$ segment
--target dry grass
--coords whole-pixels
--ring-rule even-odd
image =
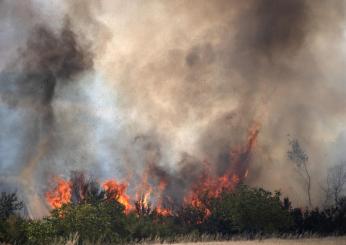
[[[251,240],[217,241],[190,242],[186,242],[182,239],[176,243],[172,243],[159,241],[155,242],[152,241],[136,243],[130,243],[133,244],[138,244],[145,245],[143,244],[157,245],[161,244],[178,245],[277,245],[275,244],[282,245],[346,245],[346,236],[341,237],[337,237],[315,238],[311,238],[289,239],[285,239],[271,238],[259,240]],[[73,235],[67,241],[62,240],[58,240],[52,241],[51,245],[78,245],[78,235]],[[87,242],[83,245],[103,245],[103,242]],[[0,245],[11,245],[4,243],[0,243]],[[190,237],[187,237],[187,240],[190,240]]]
[[[263,240],[241,241],[231,241],[209,242],[202,242],[194,243],[190,242],[186,243],[182,242],[183,243],[175,243],[178,245],[186,244],[187,245],[277,245],[275,244],[284,245],[338,245],[346,245],[346,237],[329,237],[325,238],[320,238],[298,239],[267,239]]]
[[[182,245],[277,245],[275,244],[282,245],[346,245],[346,236],[341,237],[336,237],[314,238],[287,239],[270,238],[259,240],[249,240],[227,241],[213,241],[191,242],[185,242],[183,238],[177,243],[161,242],[163,241],[157,242],[150,241],[146,242],[141,242],[137,244],[159,245],[159,244]],[[74,235],[69,241],[65,242],[57,242],[53,245],[74,245],[78,244],[78,236]],[[88,242],[84,245],[89,245],[93,244],[98,245],[102,245],[104,244],[101,242],[92,243]],[[187,241],[191,239],[190,237],[187,237]],[[211,237],[206,237],[207,239]],[[137,243],[133,243],[131,244],[135,244]]]

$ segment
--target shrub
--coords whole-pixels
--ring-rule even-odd
[[[242,185],[232,192],[223,192],[219,198],[212,200],[211,205],[211,212],[217,217],[221,217],[223,224],[227,224],[234,227],[226,227],[226,231],[231,232],[236,229],[240,232],[245,232],[256,233],[260,232],[269,233],[284,231],[288,229],[292,223],[292,220],[288,211],[289,210],[282,208],[279,191],[274,194],[261,188],[252,188]]]

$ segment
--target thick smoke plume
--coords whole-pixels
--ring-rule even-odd
[[[18,182],[24,180],[23,187],[18,188],[30,188],[34,185],[35,171],[37,171],[37,166],[42,157],[51,153],[54,149],[54,139],[55,123],[53,103],[57,86],[63,86],[77,79],[80,74],[84,72],[92,69],[93,65],[92,55],[90,51],[78,43],[76,34],[71,28],[68,18],[66,18],[60,30],[55,29],[42,23],[35,23],[28,31],[28,36],[25,44],[17,49],[12,61],[10,60],[1,73],[1,100],[4,110],[14,114],[19,113],[18,118],[24,125],[18,126],[25,128],[18,130],[23,130],[25,135],[22,137],[15,132],[6,132],[1,139],[5,147],[7,138],[14,137],[18,137],[23,145],[23,149],[14,149],[17,158],[6,170],[12,170],[18,174]],[[13,161],[7,157],[12,152],[3,152],[2,162]],[[17,144],[10,147],[18,148]],[[17,168],[19,164],[21,168]]]
[[[230,170],[239,175],[246,183],[272,189],[280,189],[299,205],[305,205],[305,192],[292,163],[287,160],[288,140],[297,137],[309,156],[309,166],[314,184],[313,200],[316,206],[323,200],[318,186],[322,185],[328,167],[346,156],[334,156],[332,147],[342,148],[345,113],[345,75],[343,67],[345,60],[345,1],[265,0],[227,1],[118,1],[30,1],[8,1],[0,1],[1,25],[0,49],[3,55],[0,61],[0,127],[0,182],[4,188],[16,188],[29,202],[29,215],[38,216],[46,212],[43,196],[52,176],[68,176],[71,170],[82,170],[93,173],[97,179],[114,178],[129,181],[129,192],[137,192],[144,176],[152,183],[165,183],[166,196],[181,202],[186,193],[207,173],[219,178]],[[249,132],[256,135],[256,144],[250,144]]]

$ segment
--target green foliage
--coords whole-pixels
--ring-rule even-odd
[[[197,233],[198,233],[202,232],[208,215],[209,214],[207,208],[202,204],[197,206],[195,205],[187,204],[183,206],[178,210],[177,210],[175,219],[176,223],[178,226],[178,230],[180,234]]]
[[[223,192],[220,198],[213,200],[213,204],[211,206],[211,212],[218,217],[221,217],[226,223],[233,224],[234,228],[241,232],[257,232],[272,233],[282,231],[288,228],[292,223],[292,221],[288,211],[283,208],[281,204],[279,191],[273,194],[260,188],[252,188],[242,185],[237,188],[234,192]]]
[[[26,242],[26,238],[25,227],[26,221],[22,218],[18,216],[14,215],[10,215],[7,220],[3,221],[0,221],[0,242],[15,243],[21,244]]]
[[[206,194],[201,196],[199,204],[189,204],[174,208],[171,215],[165,216],[159,214],[156,209],[140,200],[136,204],[136,209],[129,214],[125,214],[123,205],[95,189],[88,192],[88,199],[82,200],[76,203],[67,204],[58,209],[52,210],[50,216],[37,220],[24,219],[12,214],[0,222],[0,242],[5,242],[21,244],[50,244],[57,240],[66,240],[73,236],[78,236],[80,245],[87,241],[92,243],[99,242],[107,244],[128,243],[136,241],[153,240],[158,238],[174,242],[176,237],[190,235],[197,238],[204,234],[216,236],[220,234],[226,237],[235,234],[244,234],[248,235],[282,233],[316,233],[324,235],[335,233],[340,234],[346,234],[346,199],[342,199],[337,205],[323,210],[313,209],[314,210],[292,208],[290,201],[286,198],[282,202],[280,192],[271,193],[260,188],[251,188],[240,184],[234,191],[223,191],[219,197],[211,197]]]
[[[41,220],[35,220],[27,223],[26,228],[27,236],[30,244],[45,244],[53,239],[58,237],[67,238],[75,234],[78,234],[80,241],[94,241],[101,240],[107,242],[118,242],[122,238],[124,239],[128,237],[129,233],[127,229],[127,224],[123,206],[115,200],[103,200],[96,203],[93,199],[93,204],[88,203],[72,204],[67,204],[58,209],[52,210],[51,215]]]
[[[6,220],[9,216],[14,214],[17,211],[23,208],[23,204],[22,202],[18,200],[16,193],[10,193],[2,192],[0,198],[0,220]]]
[[[31,220],[26,223],[25,228],[26,235],[28,240],[28,244],[48,244],[57,236],[56,229],[54,222],[52,222],[52,220],[48,218],[45,218],[41,220]]]
[[[23,219],[16,215],[16,212],[23,208],[23,203],[18,200],[16,193],[8,193],[2,192],[0,198],[0,242],[13,242],[15,241],[20,242],[24,242],[25,238],[23,225],[24,221]]]
[[[159,214],[156,209],[153,209],[151,203],[145,203],[142,197],[141,199],[135,202],[135,211],[127,215],[131,236],[131,239],[138,241],[148,239],[154,239],[157,237],[165,238],[166,237],[177,235],[172,216],[163,216]]]

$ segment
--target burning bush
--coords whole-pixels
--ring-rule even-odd
[[[187,234],[192,232],[203,233],[217,233],[230,234],[238,232],[256,233],[260,232],[269,233],[287,230],[292,223],[289,211],[282,206],[279,192],[273,194],[262,189],[250,188],[243,185],[236,187],[220,189],[217,193],[211,191],[206,187],[192,193],[195,194],[179,206],[173,206],[165,213],[150,202],[147,195],[142,195],[132,203],[126,192],[127,185],[113,180],[108,180],[96,188],[98,182],[87,180],[84,175],[74,173],[70,181],[70,193],[74,189],[75,193],[79,193],[79,199],[73,199],[71,193],[71,200],[52,211],[52,218],[64,236],[76,232],[80,233],[81,239],[96,239],[101,232],[105,239],[110,241],[115,239],[119,236],[137,239],[171,236],[173,234]],[[111,231],[116,232],[116,235],[109,233]],[[94,188],[99,191],[90,192]],[[52,193],[56,193],[57,187]]]
[[[289,233],[299,234],[310,232],[326,235],[334,233],[345,234],[346,229],[345,214],[345,202],[341,201],[338,205],[322,210],[304,210],[291,207],[291,203],[287,198],[282,201],[280,192],[272,193],[259,188],[252,188],[242,185],[230,190],[225,189],[216,196],[209,195],[208,192],[198,194],[198,202],[184,203],[180,206],[174,207],[169,215],[162,213],[143,196],[133,204],[134,208],[127,212],[125,205],[121,203],[116,189],[103,188],[94,181],[88,181],[78,184],[85,191],[83,195],[84,199],[75,199],[63,204],[58,208],[54,208],[49,216],[39,220],[23,219],[13,213],[0,223],[0,242],[14,242],[22,244],[48,244],[56,238],[67,239],[77,233],[80,241],[100,241],[108,243],[113,243],[137,241],[160,238],[172,241],[178,236],[192,234],[196,235],[209,234],[229,236],[235,234],[254,235],[258,234]],[[75,182],[71,181],[71,191]],[[2,213],[4,207],[0,205]],[[76,178],[80,180],[88,178]]]
[[[45,193],[47,203],[53,208],[59,208],[68,203],[72,203],[91,202],[105,197],[115,199],[125,207],[125,212],[128,213],[137,209],[135,202],[141,200],[143,208],[151,202],[155,203],[155,211],[160,214],[165,216],[169,216],[173,214],[175,207],[179,207],[183,205],[191,205],[196,208],[202,203],[201,196],[205,194],[209,197],[219,197],[223,190],[231,191],[241,184],[248,174],[248,167],[252,151],[255,145],[260,126],[256,121],[249,129],[245,143],[229,150],[226,155],[227,161],[227,165],[222,173],[216,173],[213,165],[207,161],[195,161],[186,160],[187,169],[183,168],[177,173],[171,173],[154,163],[149,164],[137,181],[133,181],[127,180],[123,182],[113,179],[109,179],[100,184],[92,178],[88,178],[81,172],[76,171],[71,173],[70,180],[66,180],[59,177],[53,177],[53,188]],[[136,191],[130,195],[127,193],[129,185],[135,182],[135,186],[130,186]],[[195,172],[190,175],[190,171]]]

